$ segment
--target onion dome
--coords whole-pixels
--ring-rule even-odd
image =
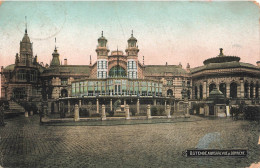
[[[137,39],[133,36],[133,29],[132,32],[131,36],[128,40],[128,42],[133,41],[135,41],[136,43]]]

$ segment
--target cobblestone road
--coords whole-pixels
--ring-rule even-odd
[[[200,121],[192,122],[128,125],[104,126],[48,126],[39,124],[39,118],[37,115],[32,117],[26,118],[22,116],[15,118],[6,120],[7,125],[4,127],[0,127],[0,167],[74,167],[157,167],[225,167],[245,167],[249,166],[254,162],[259,162],[260,150],[258,143],[259,131],[259,124],[246,121],[233,121],[229,119],[204,119]],[[182,156],[182,151],[189,148],[195,148],[201,138],[206,134],[216,132],[220,133],[220,139],[218,143],[212,142],[209,147],[212,148],[225,148],[229,149],[236,148],[248,148],[248,158],[186,158]]]

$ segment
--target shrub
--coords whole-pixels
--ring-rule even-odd
[[[136,109],[134,108],[131,109],[132,116],[135,116],[136,113]]]
[[[158,115],[161,116],[162,116],[166,115],[165,108],[166,107],[161,106],[157,106]]]
[[[79,115],[83,117],[89,117],[90,115],[90,114],[88,110],[89,109],[84,108],[80,108],[79,111]]]
[[[112,117],[114,116],[114,111],[109,109],[108,112],[109,116]]]
[[[157,106],[152,106],[151,109],[151,115],[153,116],[157,116],[158,115],[158,111],[156,107]]]

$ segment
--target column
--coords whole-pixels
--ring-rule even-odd
[[[151,112],[150,105],[147,105],[147,119],[151,119],[152,117],[151,116]]]
[[[255,88],[256,88],[254,84],[253,89],[253,97],[254,99],[256,94],[255,91],[256,91]]]
[[[70,110],[70,100],[68,100],[68,113],[72,112]]]
[[[206,94],[208,98],[209,96],[209,85],[206,85],[206,91],[207,93]]]
[[[243,80],[240,80],[240,94],[241,98],[244,98],[244,84]]]
[[[168,105],[167,104],[166,111],[167,118],[171,118],[170,110],[170,106]]]
[[[125,108],[125,112],[126,120],[130,119],[129,105],[126,105]]]
[[[156,99],[153,100],[153,105],[156,106]]]
[[[105,109],[105,105],[103,103],[102,108],[102,116],[101,120],[104,121],[102,120],[106,120],[106,114]]]
[[[167,103],[165,99],[165,106],[164,104],[165,108],[165,112],[166,111],[166,107]]]
[[[230,83],[226,83],[226,97],[229,98],[230,98]]]
[[[99,101],[100,100],[96,99],[97,111],[98,114],[99,112]]]
[[[140,102],[138,98],[137,100],[137,114],[141,113],[140,112]]]
[[[79,100],[79,107],[80,109],[82,105],[82,101],[80,100]]]
[[[207,98],[207,91],[208,93],[207,83],[205,80],[203,83],[203,98]]]
[[[74,111],[74,121],[79,121],[80,120],[79,117],[79,107],[76,103]]]
[[[110,99],[110,109],[112,112],[113,108],[112,103],[112,99]]]
[[[125,109],[126,105],[126,100],[124,98],[124,111],[126,111],[126,107]]]

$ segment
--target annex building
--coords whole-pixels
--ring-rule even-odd
[[[58,112],[60,107],[61,102],[65,104],[69,107],[74,104],[96,104],[97,108],[102,104],[111,104],[119,99],[125,104],[136,104],[138,108],[140,104],[169,104],[174,105],[174,110],[179,110],[182,108],[177,107],[178,103],[183,101],[185,96],[191,102],[197,102],[206,100],[210,95],[211,91],[215,88],[228,100],[230,104],[238,104],[242,101],[252,104],[259,104],[260,64],[259,60],[256,65],[240,62],[239,56],[225,56],[222,48],[219,55],[205,60],[203,66],[192,68],[188,65],[183,68],[181,64],[177,65],[146,65],[138,60],[138,55],[139,49],[137,44],[137,40],[132,33],[130,37],[127,41],[127,48],[123,51],[117,49],[110,52],[107,46],[108,40],[102,35],[98,38],[96,51],[97,61],[88,65],[69,65],[65,58],[63,66],[61,63],[60,56],[56,47],[53,52],[50,65],[39,63],[37,59],[37,55],[33,55],[33,47],[26,29],[24,36],[20,42],[20,52],[15,55],[13,64],[1,68],[1,97],[9,101],[10,109],[24,111],[18,104],[23,101],[35,102],[39,108],[43,101],[48,103],[48,108],[50,112]]]

